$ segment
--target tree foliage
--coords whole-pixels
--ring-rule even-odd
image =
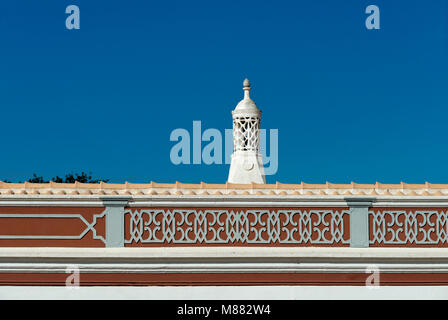
[[[101,181],[106,182],[110,181],[108,180],[110,179],[105,179],[93,178],[90,172],[89,174],[88,174],[83,171],[84,172],[78,173],[69,173],[64,176],[65,177],[56,176],[52,178],[49,180],[44,179],[43,176],[39,176],[35,173],[34,172],[33,177],[28,179],[27,181],[31,183],[46,183],[51,181],[59,183],[73,183],[77,181],[77,182],[84,183],[100,183]],[[6,180],[3,182],[11,182],[7,180]]]

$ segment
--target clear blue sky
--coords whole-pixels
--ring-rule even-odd
[[[192,130],[192,120],[201,120],[203,128],[231,129],[231,111],[242,96],[242,80],[247,76],[253,84],[252,97],[263,112],[262,127],[279,129],[279,169],[276,175],[268,177],[268,182],[349,183],[401,183],[448,182],[448,1],[444,0],[360,0],[252,1],[211,0],[167,1],[6,0],[0,2],[0,98],[1,118],[0,179],[22,180],[36,173],[47,178],[73,171],[86,171],[115,182],[226,182],[229,165],[173,165],[168,154],[174,143],[169,141],[170,132],[177,127]],[[65,7],[71,4],[79,5],[81,13],[81,30],[65,29]],[[376,4],[381,11],[381,30],[365,29],[365,7]]]

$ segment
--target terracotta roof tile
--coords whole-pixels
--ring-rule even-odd
[[[194,184],[178,182],[174,183],[161,183],[153,182],[142,184],[136,184],[127,182],[123,184],[101,182],[97,184],[81,183],[57,183],[53,182],[45,183],[6,183],[0,181],[0,196],[25,195],[33,196],[46,195],[88,196],[115,195],[143,195],[166,196],[178,196],[182,195],[193,196],[269,196],[311,196],[315,195],[324,196],[420,196],[448,196],[448,184],[432,184],[428,182],[421,184],[410,184],[403,182],[396,184],[384,184],[377,182],[373,184],[360,184],[353,182],[349,184],[336,184],[329,182],[322,184],[309,184],[303,182],[299,184],[286,184],[278,182],[274,184],[234,184],[230,183],[220,184],[210,184],[206,183]]]

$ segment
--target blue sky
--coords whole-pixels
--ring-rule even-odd
[[[173,165],[170,161],[170,150],[175,143],[169,141],[170,132],[178,127],[192,131],[193,120],[201,120],[203,128],[231,129],[231,111],[242,97],[242,81],[247,76],[253,84],[252,97],[263,112],[262,127],[279,129],[279,168],[277,174],[267,178],[268,182],[349,183],[401,183],[448,183],[448,0],[384,0],[226,1],[111,1],[12,0],[0,2],[0,84],[1,136],[0,179],[23,180],[35,173],[48,178],[70,172],[86,171],[115,182],[195,182],[224,183],[227,178],[229,165]],[[365,29],[365,9],[370,3],[380,7],[381,30]],[[79,5],[81,16],[81,30],[67,30],[65,8],[71,4]]]

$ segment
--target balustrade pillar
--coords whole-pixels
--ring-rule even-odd
[[[368,211],[372,204],[373,198],[346,198],[347,204],[351,210],[349,211],[350,217],[350,247],[362,248],[369,247],[369,226]]]
[[[106,221],[106,247],[124,247],[124,210],[128,203],[129,198],[102,198],[103,204],[105,207],[106,213],[105,217]]]

